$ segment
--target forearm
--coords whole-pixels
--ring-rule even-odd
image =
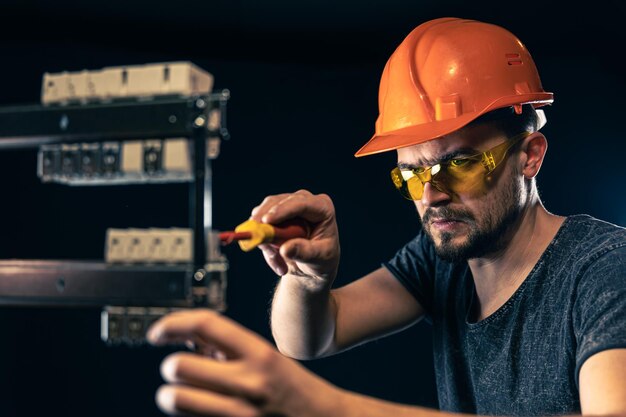
[[[297,359],[311,359],[325,355],[333,351],[336,314],[336,306],[330,292],[330,286],[325,282],[316,282],[314,278],[298,276],[288,274],[282,277],[275,291],[271,312],[271,324],[272,332],[278,348],[284,355]]]
[[[308,414],[301,414],[301,416],[310,417],[319,417],[323,415],[325,417],[386,417],[390,416],[399,417],[477,417],[474,414],[451,412],[416,406],[391,402],[340,389],[333,387],[334,394],[327,394],[331,401],[322,401],[323,405],[326,409],[321,409],[314,407],[311,408],[312,413]],[[626,414],[620,412],[608,414],[597,414],[567,415],[562,417],[579,417],[592,416],[596,417],[600,416],[605,417],[626,417]],[[334,403],[334,408],[330,405]]]
[[[325,394],[325,398],[308,404],[305,413],[296,414],[301,417],[386,417],[392,416],[397,417],[477,417],[473,414],[443,411],[412,405],[396,403],[340,389],[332,386],[330,392]],[[566,415],[562,417],[626,417],[626,414],[617,412],[608,414],[590,414]]]
[[[453,414],[417,406],[395,403],[349,391],[341,391],[339,403],[340,405],[333,416],[352,417],[386,417],[390,416],[399,417],[453,417]],[[460,417],[463,415],[454,414],[454,417]]]

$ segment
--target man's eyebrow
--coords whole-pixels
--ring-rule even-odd
[[[398,162],[397,167],[400,169],[410,169],[420,167],[427,167],[432,166],[438,163],[448,162],[452,159],[460,157],[465,157],[477,155],[481,154],[481,151],[474,148],[468,147],[459,148],[442,155],[436,159],[421,159],[416,162],[418,163],[409,163],[401,161]]]

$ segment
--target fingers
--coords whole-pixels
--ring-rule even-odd
[[[222,351],[218,349],[218,347],[213,344],[208,344],[202,343],[198,341],[194,342],[190,340],[184,342],[186,346],[189,350],[206,357],[212,358],[212,359],[223,362],[228,360],[226,354]]]
[[[288,270],[287,265],[285,261],[280,255],[279,251],[276,247],[266,244],[258,246],[261,250],[266,262],[272,269],[277,275],[282,276],[286,274]]]
[[[257,409],[252,404],[245,400],[187,386],[164,385],[157,390],[156,399],[157,404],[163,413],[186,416],[212,416],[235,417],[255,417],[260,415]]]
[[[247,398],[252,401],[258,401],[262,398],[264,390],[262,378],[251,372],[244,362],[237,361],[221,362],[192,353],[176,353],[168,356],[161,364],[161,374],[164,380],[172,384],[182,384],[205,389],[227,395]]]
[[[332,250],[334,247],[333,242],[327,239],[314,241],[305,239],[294,239],[290,240],[280,247],[279,252],[282,257],[289,260],[302,262],[317,261],[325,261],[331,259],[333,254]]]
[[[156,400],[160,409],[167,414],[190,416],[258,417],[269,415],[301,415],[300,411],[309,408],[309,404],[301,404],[307,393],[316,393],[326,386],[313,377],[297,364],[281,355],[260,337],[217,313],[207,310],[189,310],[170,314],[153,324],[147,337],[152,343],[161,344],[170,341],[190,340],[209,345],[215,345],[219,350],[229,352],[232,360],[220,361],[190,353],[178,353],[170,355],[162,362],[161,373],[167,383],[158,390]]]
[[[202,345],[214,345],[220,350],[225,353],[228,358],[238,358],[244,356],[254,355],[259,349],[270,347],[264,339],[231,320],[214,311],[204,310],[189,310],[172,313],[160,319],[151,326],[147,336],[150,343],[157,345],[191,342]]]
[[[262,221],[262,217],[269,211],[277,204],[281,201],[292,198],[295,193],[282,193],[284,194],[273,195],[265,197],[263,201],[257,206],[253,208],[251,214],[251,218],[257,221]]]
[[[338,250],[336,240],[328,239],[313,240],[296,238],[288,241],[278,248],[271,245],[259,245],[266,262],[274,271],[277,275],[282,276],[288,273],[289,269],[286,261],[305,262],[312,262],[327,261],[332,260]]]
[[[334,218],[334,207],[330,198],[326,194],[314,195],[306,190],[300,190],[291,194],[283,194],[266,197],[261,204],[253,209],[251,216],[254,220],[261,221],[265,223],[277,224],[295,217],[299,217],[311,223],[318,223],[330,218]]]
[[[306,190],[301,190],[294,193],[277,195],[266,197],[263,202],[252,210],[252,219],[260,222],[272,224],[279,224],[295,218],[300,218],[309,223],[310,229],[307,239],[292,238],[281,243],[280,248],[267,244],[259,246],[267,263],[277,275],[282,276],[289,274],[304,276],[314,276],[326,280],[333,279],[336,272],[340,254],[338,232],[335,217],[335,208],[329,196],[324,194],[314,195]]]
[[[268,387],[274,386],[269,381],[269,374],[280,368],[277,364],[277,360],[286,360],[272,346],[259,336],[229,319],[209,310],[188,310],[169,314],[155,323],[148,332],[148,341],[157,345],[169,343],[191,342],[195,346],[201,346],[208,351],[215,350],[226,353],[229,360],[224,361],[224,357],[215,359],[192,353],[177,353],[170,355],[162,362],[161,373],[168,385],[163,386],[157,393],[157,402],[162,411],[175,415],[234,416],[260,416],[259,407],[268,397]]]

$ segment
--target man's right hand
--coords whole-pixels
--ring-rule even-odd
[[[340,255],[340,249],[334,205],[327,195],[314,195],[305,189],[295,193],[270,196],[251,212],[253,220],[276,225],[296,217],[309,223],[311,229],[308,239],[299,238],[288,240],[278,248],[268,244],[261,246],[266,261],[277,274],[283,277],[276,288],[271,311],[272,334],[281,353],[295,359],[306,360],[330,355],[405,327],[423,316],[423,311],[415,299],[397,279],[386,268],[381,267],[341,288],[330,289],[337,274]]]
[[[308,223],[311,229],[308,238],[299,238],[288,240],[279,247],[269,244],[264,244],[259,246],[268,265],[280,276],[288,274],[297,277],[303,285],[311,289],[329,289],[336,276],[340,257],[340,247],[334,206],[329,196],[324,194],[315,195],[306,190],[300,190],[294,193],[281,194],[266,197],[263,202],[252,210],[251,218],[264,223],[277,224],[295,218],[303,219]]]

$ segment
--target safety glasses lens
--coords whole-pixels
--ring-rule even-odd
[[[513,137],[511,141],[505,142],[481,154],[470,157],[455,159],[426,168],[422,168],[418,174],[415,170],[394,168],[391,172],[391,178],[395,187],[407,200],[421,200],[425,183],[430,182],[438,190],[444,192],[460,193],[473,192],[486,187],[486,180],[488,176],[504,158],[511,146],[528,136],[530,132],[524,132]]]

